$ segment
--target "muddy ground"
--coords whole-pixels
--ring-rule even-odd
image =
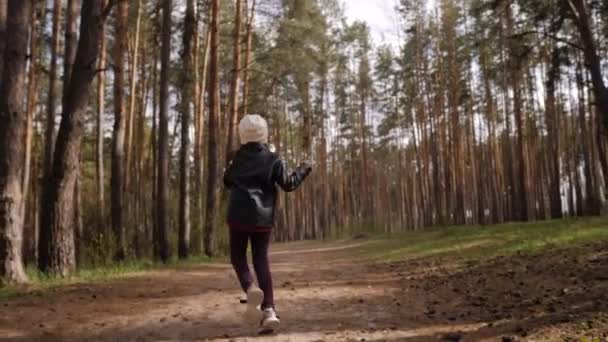
[[[469,261],[451,256],[427,258],[391,263],[372,261],[359,257],[358,249],[367,241],[350,241],[330,244],[304,243],[275,246],[272,257],[277,306],[282,322],[282,329],[275,335],[259,336],[255,328],[242,324],[240,314],[244,308],[237,300],[239,293],[235,277],[227,263],[207,264],[186,269],[149,272],[100,284],[84,284],[62,287],[40,294],[29,294],[0,302],[0,341],[181,341],[204,340],[240,341],[532,341],[581,341],[583,337],[595,337],[599,341],[608,341],[608,244],[604,243],[562,250],[549,250],[536,255],[517,255],[480,261]]]

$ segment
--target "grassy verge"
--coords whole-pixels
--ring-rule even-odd
[[[5,287],[0,287],[0,300],[7,299],[21,295],[34,293],[42,295],[48,290],[54,288],[67,285],[92,283],[113,280],[127,277],[138,273],[155,270],[178,269],[185,269],[210,261],[205,257],[193,257],[186,260],[178,260],[174,259],[167,264],[159,264],[148,260],[138,261],[129,261],[105,266],[91,267],[84,267],[77,270],[70,277],[60,277],[50,276],[39,271],[34,267],[27,267],[27,272],[30,283],[26,286],[18,288],[9,286]]]
[[[392,261],[432,256],[451,255],[467,258],[491,257],[501,255],[510,255],[518,252],[533,253],[549,247],[565,248],[570,246],[602,241],[608,241],[608,218],[584,218],[530,223],[515,223],[493,226],[465,226],[440,228],[416,232],[410,232],[377,237],[374,242],[362,248],[361,253],[365,256],[380,260]]]
[[[362,256],[378,260],[391,261],[434,256],[452,256],[464,258],[479,258],[513,254],[518,252],[533,253],[549,247],[563,248],[593,242],[608,241],[608,218],[585,218],[531,223],[514,223],[495,226],[477,227],[466,226],[438,228],[420,231],[378,236],[372,239],[372,243],[364,245],[358,249]],[[65,285],[106,281],[126,277],[141,272],[166,269],[184,269],[210,260],[198,257],[183,261],[173,261],[166,265],[156,264],[150,261],[129,262],[101,267],[83,267],[67,278],[50,277],[37,271],[33,268],[27,269],[31,284],[24,289],[19,289],[8,287],[0,288],[0,300],[32,292],[44,294],[46,290]]]

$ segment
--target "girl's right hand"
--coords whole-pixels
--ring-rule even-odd
[[[310,162],[305,161],[300,163],[299,167],[305,174],[306,175],[310,174],[312,171],[312,166]]]

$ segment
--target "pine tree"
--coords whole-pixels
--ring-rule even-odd
[[[168,187],[169,177],[169,129],[168,124],[169,98],[169,79],[170,57],[172,24],[171,15],[173,7],[171,0],[161,0],[163,17],[162,24],[161,70],[160,79],[160,100],[158,132],[158,161],[156,201],[156,225],[154,241],[155,248],[154,253],[155,257],[166,263],[169,261],[171,255],[169,247],[168,235],[169,225],[168,209],[169,201]]]
[[[27,195],[23,190],[24,156],[24,145],[14,142],[23,141],[26,133],[27,119],[23,104],[26,87],[25,88],[29,23],[32,1],[9,0],[7,10],[6,40],[4,50],[2,79],[0,83],[0,281],[11,283],[26,283],[28,279],[25,273],[21,253],[23,235],[24,213],[22,207]]]

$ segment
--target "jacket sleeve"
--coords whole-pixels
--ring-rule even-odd
[[[286,192],[292,192],[296,190],[302,183],[310,173],[313,169],[307,165],[301,165],[297,167],[294,171],[290,173],[287,168],[283,160],[279,159],[275,164],[273,170],[273,178],[276,183]]]

